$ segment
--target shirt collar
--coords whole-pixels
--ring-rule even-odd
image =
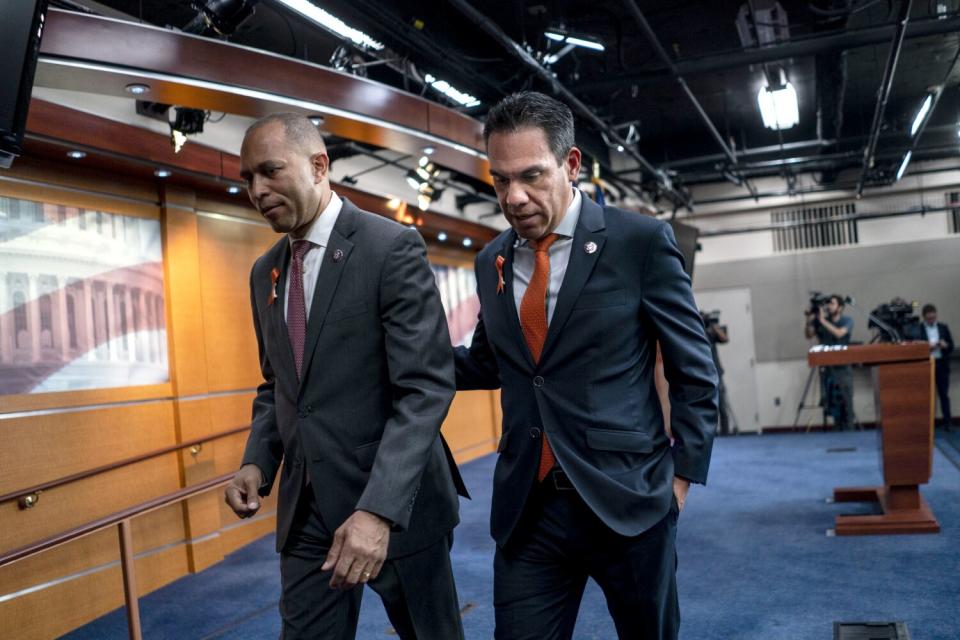
[[[573,197],[563,217],[558,225],[553,232],[562,238],[572,238],[575,232],[581,210],[582,202],[582,196],[579,189],[573,188]],[[516,246],[525,246],[529,240],[519,237]]]
[[[329,238],[337,220],[342,207],[342,201],[335,192],[331,192],[331,198],[324,210],[320,213],[311,225],[303,239],[307,240],[313,244],[325,248],[329,243]],[[288,235],[288,240],[291,244],[296,240]]]

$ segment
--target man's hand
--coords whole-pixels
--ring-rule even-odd
[[[674,475],[673,482],[673,492],[678,505],[679,510],[682,512],[684,505],[690,486],[690,482],[683,478]]]
[[[822,323],[824,323],[826,319],[825,314],[824,308],[822,306],[818,308],[818,312],[817,316],[819,321]]]
[[[258,490],[263,481],[262,474],[258,467],[253,464],[246,464],[241,467],[227,486],[225,490],[225,501],[240,518],[247,518],[255,514],[260,506]]]
[[[389,539],[390,525],[388,521],[378,515],[358,509],[335,531],[333,542],[321,570],[334,570],[330,583],[331,588],[347,590],[376,578],[379,574],[386,556]]]

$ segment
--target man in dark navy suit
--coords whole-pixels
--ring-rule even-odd
[[[949,396],[949,376],[950,372],[949,359],[954,348],[954,344],[948,325],[938,322],[936,306],[928,303],[923,306],[922,311],[923,322],[920,328],[918,339],[925,340],[929,343],[932,357],[935,363],[935,383],[938,397],[939,397],[944,429],[948,431],[952,431],[952,423],[951,408]]]
[[[620,637],[633,640],[676,638],[679,624],[675,543],[676,524],[691,482],[705,483],[718,412],[717,375],[710,349],[672,231],[666,223],[642,215],[595,204],[571,186],[580,170],[581,153],[574,145],[573,117],[568,107],[543,94],[524,92],[507,97],[489,112],[484,131],[491,171],[503,213],[511,226],[479,254],[475,265],[482,310],[471,347],[456,349],[457,389],[502,389],[503,429],[494,481],[491,530],[496,541],[494,597],[497,639],[570,639],[587,577],[593,577],[603,590]],[[671,399],[673,443],[667,435],[654,383],[656,343],[660,342]]]

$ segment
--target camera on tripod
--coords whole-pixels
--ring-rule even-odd
[[[878,330],[873,341],[886,342],[898,342],[904,338],[917,335],[919,329],[920,319],[917,313],[917,302],[910,303],[901,298],[895,297],[890,302],[881,304],[871,311],[868,328]]]

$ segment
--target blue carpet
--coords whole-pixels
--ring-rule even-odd
[[[881,484],[876,432],[850,432],[729,437],[717,440],[708,487],[694,487],[681,518],[678,537],[680,598],[682,613],[681,637],[687,640],[830,640],[834,621],[906,621],[913,640],[960,639],[960,622],[957,615],[960,587],[960,468],[960,434],[937,434],[933,479],[922,491],[943,528],[939,535],[826,537],[836,513],[870,513],[869,505],[824,503],[834,487]],[[274,639],[279,634],[279,569],[271,535],[238,551],[207,571],[178,580],[140,600],[145,639]],[[491,564],[493,549],[487,526],[493,455],[463,466],[464,477],[475,500],[462,502],[462,523],[456,531],[453,557],[467,640],[491,639],[493,628]],[[585,594],[575,635],[576,640],[617,638],[600,590],[592,583]],[[389,638],[389,623],[377,597],[368,589],[363,602],[358,639]],[[125,617],[119,609],[66,636],[74,640],[126,638]]]

